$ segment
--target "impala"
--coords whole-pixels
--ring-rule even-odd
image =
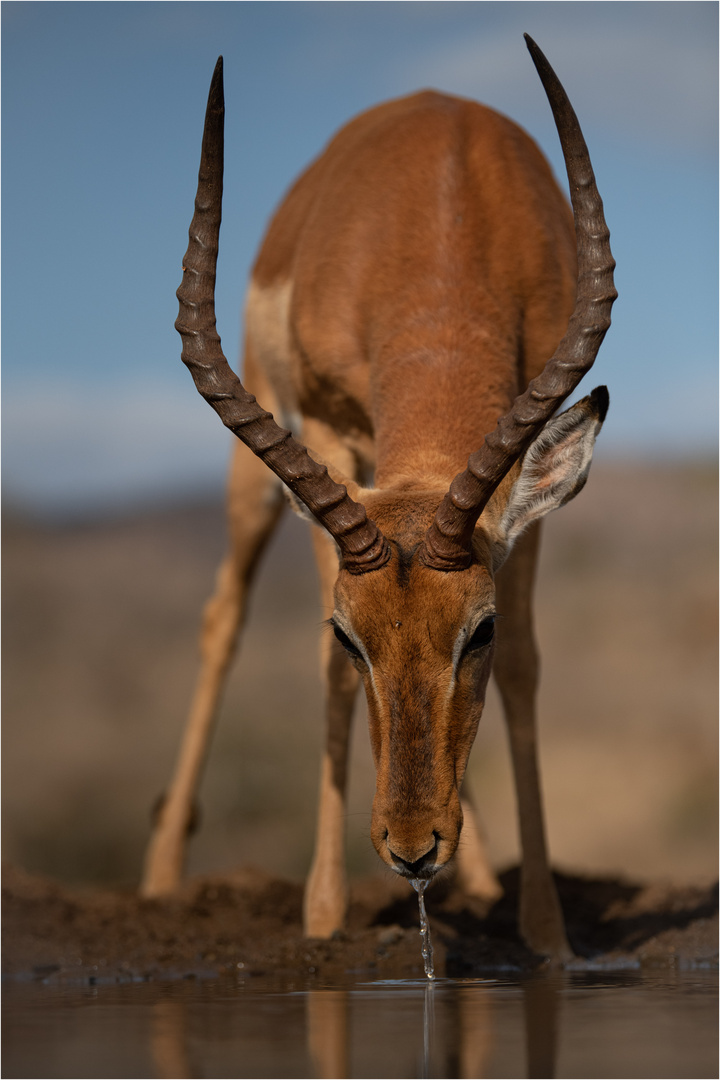
[[[276,213],[257,257],[246,302],[244,387],[226,363],[215,327],[214,285],[222,200],[224,107],[221,57],[211,81],[196,201],[179,294],[183,357],[201,394],[252,453],[237,447],[229,487],[231,545],[203,619],[201,671],[175,777],[158,815],[141,889],[148,897],[171,891],[180,880],[186,831],[225,673],[233,652],[253,571],[282,510],[284,489],[319,528],[313,530],[323,598],[334,634],[324,645],[327,719],[315,853],[305,898],[305,932],[326,937],[342,926],[347,902],[343,844],[348,737],[356,688],[363,681],[377,778],[371,839],[383,863],[408,879],[429,880],[454,857],[463,823],[461,787],[492,667],[509,727],[523,854],[520,930],[532,950],[561,960],[571,955],[548,861],[536,753],[534,702],[538,667],[530,613],[540,519],[582,489],[609,399],[602,386],[560,415],[554,414],[592,364],[609,324],[614,291],[609,236],[585,142],[567,96],[541,51],[526,39],[553,111],[568,169],[572,214],[535,142],[511,121],[471,101],[427,91],[374,108],[348,123],[296,183]],[[493,881],[477,840],[459,851],[477,854],[477,890],[492,891]],[[265,410],[300,431],[310,453]]]

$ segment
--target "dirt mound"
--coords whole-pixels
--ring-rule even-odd
[[[99,982],[241,974],[332,979],[354,973],[390,978],[415,978],[422,974],[416,897],[402,881],[367,877],[354,884],[347,931],[328,941],[304,940],[301,928],[302,886],[250,868],[188,882],[174,898],[146,901],[129,892],[72,889],[9,867],[3,875],[3,971],[6,977],[56,982],[75,981]],[[635,884],[611,879],[594,880],[556,875],[578,969],[613,969],[652,966],[687,969],[717,965],[717,889]],[[516,931],[519,873],[514,869],[500,876],[506,895],[487,912],[448,882],[438,882],[427,895],[438,973],[463,978],[491,971],[530,971],[542,962],[525,948]]]

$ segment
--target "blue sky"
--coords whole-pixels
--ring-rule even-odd
[[[84,510],[221,488],[231,439],[196,393],[179,357],[175,296],[193,202],[206,93],[216,56],[225,54],[227,172],[217,300],[218,324],[230,362],[238,358],[242,297],[250,264],[269,216],[291,181],[346,119],[375,103],[428,85],[476,98],[515,118],[536,138],[565,182],[548,106],[521,37],[525,29],[540,43],[566,86],[586,133],[612,234],[620,297],[591,381],[610,385],[612,407],[599,446],[600,455],[673,459],[715,453],[717,444],[717,106],[718,6],[713,2],[574,3],[412,2],[2,3],[2,285],[3,466],[5,498],[40,512]]]

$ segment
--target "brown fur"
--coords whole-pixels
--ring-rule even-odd
[[[575,299],[576,269],[572,217],[543,157],[530,138],[512,122],[475,103],[428,91],[375,108],[348,124],[294,186],[272,221],[253,272],[253,282],[263,292],[291,282],[290,325],[292,382],[299,412],[329,425],[342,440],[355,430],[373,434],[374,480],[379,487],[430,475],[449,482],[527,382],[541,371],[563,333]]]
[[[391,545],[391,559],[382,569],[358,575],[339,570],[335,545],[317,529],[315,541],[326,613],[358,652],[350,662],[340,643],[329,637],[321,647],[327,682],[327,743],[322,772],[316,852],[306,894],[306,932],[325,937],[342,925],[347,893],[343,865],[343,821],[349,728],[356,687],[362,678],[368,698],[371,742],[378,772],[371,837],[383,861],[407,876],[431,876],[455,854],[463,818],[460,788],[481,712],[493,660],[508,719],[518,791],[525,868],[521,929],[534,949],[560,958],[570,955],[546,855],[534,735],[535,647],[532,639],[531,596],[538,530],[534,525],[517,543],[502,571],[510,546],[500,524],[522,467],[519,462],[495,493],[477,525],[470,568],[446,573],[427,568],[414,557],[450,482],[528,381],[541,371],[565,330],[575,297],[576,269],[572,216],[533,140],[508,119],[471,102],[428,91],[371,109],[348,124],[295,184],[272,220],[254,268],[246,319],[245,384],[264,406],[291,423],[301,418],[304,440],[365,507]],[[181,873],[184,820],[198,776],[225,670],[231,657],[253,568],[279,514],[278,482],[245,448],[237,446],[230,489],[231,547],[205,620],[203,670],[176,777],[148,856],[144,892],[152,896],[175,887]],[[466,654],[461,646],[498,607],[504,617],[496,642]],[[582,402],[580,421],[590,441],[600,428],[591,407]],[[526,506],[535,488],[512,511],[517,534],[533,519]],[[485,864],[476,879],[486,896],[498,887]],[[475,830],[468,854],[483,864],[481,840]],[[374,475],[374,488],[359,490]]]

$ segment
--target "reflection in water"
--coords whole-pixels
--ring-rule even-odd
[[[492,1046],[492,1002],[491,995],[477,993],[476,988],[470,984],[461,984],[457,991],[458,1034],[456,1043],[457,1049],[457,1064],[456,1075],[464,1080],[488,1075],[487,1068]]]
[[[432,968],[432,948],[430,942],[428,926],[428,943],[430,951],[429,960],[426,958],[426,974],[428,978],[428,984],[425,988],[424,995],[423,1038],[423,1062],[420,1074],[423,1079],[432,1076],[431,1065],[431,1054],[434,1042],[435,998],[434,992],[435,986],[433,981],[434,975]],[[419,898],[422,903],[422,894],[419,892]],[[427,971],[428,962],[432,971]]]
[[[320,990],[307,992],[307,1040],[309,1053],[315,1069],[315,1075],[321,1080],[349,1077],[348,1035],[348,993],[344,990]]]
[[[164,999],[151,1006],[152,1016],[150,1035],[152,1059],[155,1067],[155,1076],[160,1080],[184,1080],[193,1076],[190,1066],[186,1039],[187,1023],[187,1006],[183,1003],[177,1003]]]
[[[583,1077],[708,1077],[717,1075],[717,984],[713,973],[594,976],[549,971],[521,981],[452,980],[349,983],[336,988],[303,988],[251,978],[236,984],[228,980],[98,986],[92,990],[55,986],[6,984],[4,993],[3,1075],[17,1077],[228,1077],[237,1078],[320,1077]]]
[[[494,984],[475,980],[460,982],[428,981],[422,992],[422,1026],[415,1024],[415,1037],[419,1043],[422,1029],[422,1054],[416,1054],[417,1068],[412,1074],[423,1078],[455,1076],[469,1079],[487,1076],[493,1041]],[[419,986],[407,983],[375,983],[376,995],[358,1001],[352,993],[341,991],[307,991],[308,1023],[308,1048],[318,1076],[342,1078],[361,1074],[349,1072],[348,1033],[351,1024],[351,1013],[363,1013],[366,1026],[379,1033],[382,1029],[381,1015],[393,1015],[396,1011],[391,998],[412,994],[417,1002]],[[526,1077],[549,1078],[555,1077],[558,1015],[565,976],[561,971],[535,974],[520,984],[526,1055]],[[438,1030],[436,1035],[436,1002],[439,1011]],[[397,1032],[394,1038],[399,1041],[401,1033]],[[391,993],[380,993],[381,988]]]
[[[484,992],[489,984],[476,981],[457,983],[447,980],[429,980],[425,983],[401,981],[367,984],[353,991],[306,990],[308,1051],[317,1077],[342,1078],[354,1076],[415,1076],[423,1078],[454,1076],[472,1078],[484,1076],[491,1042],[492,998]]]
[[[554,1078],[556,1074],[556,1052],[558,1039],[561,992],[565,985],[565,973],[560,971],[538,973],[523,982],[523,1008],[525,1020],[525,1040],[527,1060],[527,1077],[532,1078]]]

